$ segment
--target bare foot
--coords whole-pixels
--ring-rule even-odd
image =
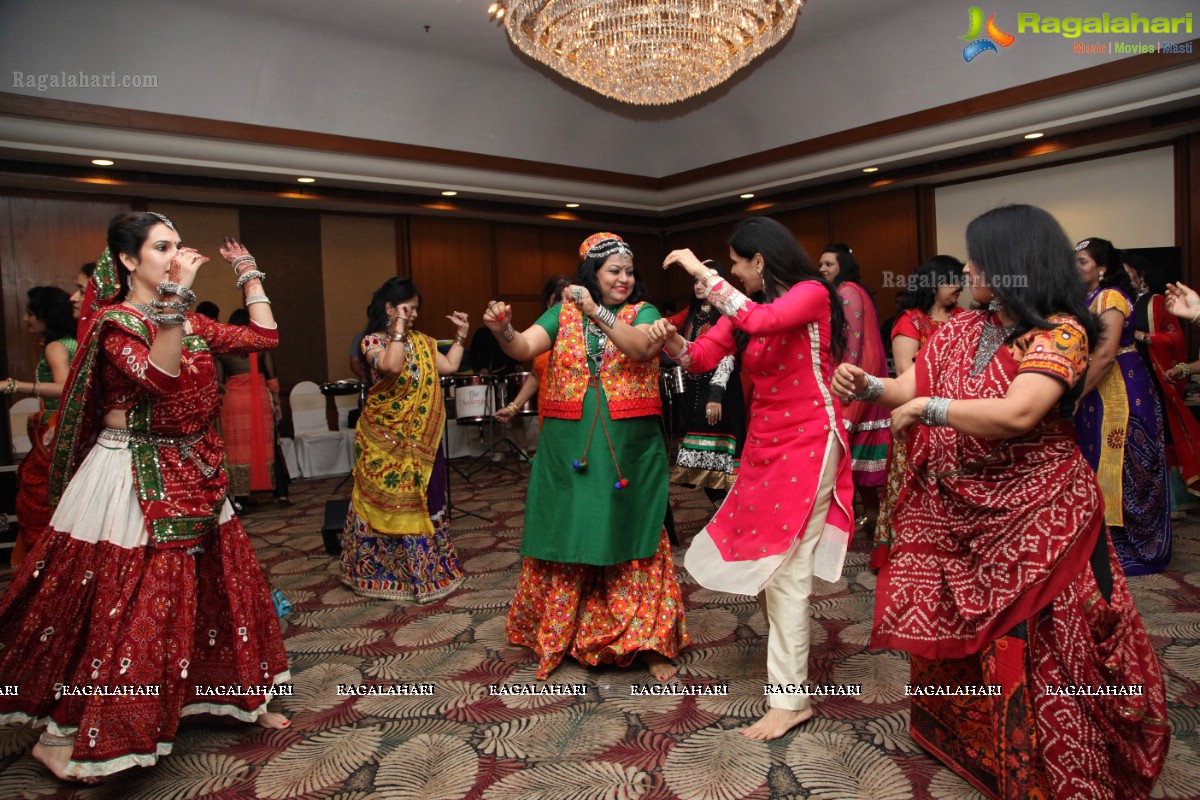
[[[811,708],[801,711],[797,711],[775,708],[769,708],[762,718],[752,725],[739,731],[743,736],[762,741],[767,741],[781,738],[797,726],[811,719],[813,712]]]
[[[34,745],[31,755],[50,771],[60,780],[81,782],[87,784],[96,784],[102,779],[98,776],[80,777],[71,776],[66,774],[73,749],[74,737],[62,737],[49,734],[43,734],[47,739],[59,741],[70,741],[72,746],[50,746],[39,742]]]
[[[266,712],[258,717],[254,723],[266,729],[283,729],[290,726],[290,720],[282,714],[273,712]]]
[[[677,672],[677,667],[673,662],[657,652],[651,651],[643,651],[641,655],[653,677],[660,682],[664,682],[670,680],[676,676]]]

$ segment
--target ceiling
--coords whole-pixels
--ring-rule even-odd
[[[964,63],[960,38],[967,26],[966,5],[956,0],[808,0],[792,36],[722,87],[687,102],[662,108],[624,107],[569,82],[522,56],[486,15],[487,0],[203,0],[109,0],[105,2],[0,0],[0,74],[30,76],[84,73],[153,76],[157,88],[14,88],[0,96],[0,185],[25,188],[106,191],[218,202],[265,202],[350,210],[406,208],[447,188],[461,193],[444,208],[471,211],[471,203],[553,209],[578,201],[581,214],[622,213],[652,222],[705,209],[729,207],[743,191],[801,201],[806,190],[843,184],[869,190],[861,169],[878,165],[877,180],[920,180],[920,166],[937,162],[941,182],[1017,167],[1012,158],[1054,160],[1167,140],[1199,125],[1200,59],[1147,55],[1130,71],[1117,56],[1084,56],[1061,36],[1021,33],[1013,47]],[[1067,17],[1099,13],[1090,0],[1042,0],[1039,13]],[[1156,0],[1152,14],[1181,15],[1194,11],[1194,0]],[[1017,147],[1030,129],[1072,146]],[[1000,9],[997,22],[1016,34],[1016,10]],[[1173,36],[1128,36],[1128,41],[1189,40],[1184,32]],[[86,165],[99,155],[118,162],[109,172]],[[316,177],[317,185],[302,190],[292,181],[300,175]],[[1101,141],[1071,133],[1108,129]],[[1013,154],[973,160],[974,154]]]

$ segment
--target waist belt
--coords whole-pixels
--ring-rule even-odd
[[[120,429],[106,428],[101,432],[101,437],[111,440],[141,444],[148,444],[157,448],[167,448],[176,449],[182,458],[191,461],[201,472],[205,478],[212,478],[217,472],[218,468],[208,465],[201,460],[192,448],[204,438],[206,431],[179,437],[152,434]]]

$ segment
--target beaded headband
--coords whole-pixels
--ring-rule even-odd
[[[166,216],[160,213],[151,211],[145,212],[157,218],[162,223],[166,225],[173,230],[177,232],[174,223]]]
[[[632,248],[619,236],[609,232],[599,232],[590,236],[580,245],[579,254],[581,259],[593,257],[607,257],[614,254],[633,255]]]
[[[1077,244],[1074,249],[1078,252],[1088,248],[1091,243],[1091,240],[1083,240]]]

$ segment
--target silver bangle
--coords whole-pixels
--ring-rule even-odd
[[[920,422],[928,426],[938,426],[943,427],[949,425],[948,418],[948,409],[952,401],[951,399],[939,397],[931,397],[927,403],[923,412],[919,418]]]
[[[194,303],[197,298],[196,294],[190,289],[172,281],[163,281],[157,287],[160,295],[176,295],[189,304]]]
[[[191,304],[183,300],[177,301],[166,301],[158,299],[152,299],[149,305],[156,309],[168,309],[181,312],[186,311]]]
[[[50,747],[64,747],[69,746],[73,747],[75,743],[75,737],[59,738],[47,738],[53,735],[43,732],[38,739],[38,743]]]
[[[516,334],[515,330],[511,324],[508,324],[501,332],[501,337],[507,342],[512,342]]]
[[[258,303],[265,303],[269,305],[272,303],[267,296],[262,294],[257,295],[252,295],[245,298],[244,305],[248,307],[249,306]]]
[[[875,376],[867,374],[866,379],[867,385],[865,389],[862,393],[850,395],[850,399],[872,403],[883,397],[884,387],[882,380]]]
[[[249,269],[239,275],[236,284],[236,288],[241,288],[250,281],[257,279],[261,281],[265,280],[266,274],[256,269]]]
[[[243,255],[236,258],[231,262],[231,266],[235,272],[235,274],[240,274],[239,266],[248,262],[249,266],[249,269],[256,269],[256,262],[253,256],[247,255]]]
[[[186,316],[180,312],[175,314],[152,314],[148,315],[151,320],[160,326],[167,325],[183,325],[186,321]]]
[[[614,328],[617,323],[617,317],[615,313],[603,306],[598,306],[592,318],[606,327],[610,329]]]

